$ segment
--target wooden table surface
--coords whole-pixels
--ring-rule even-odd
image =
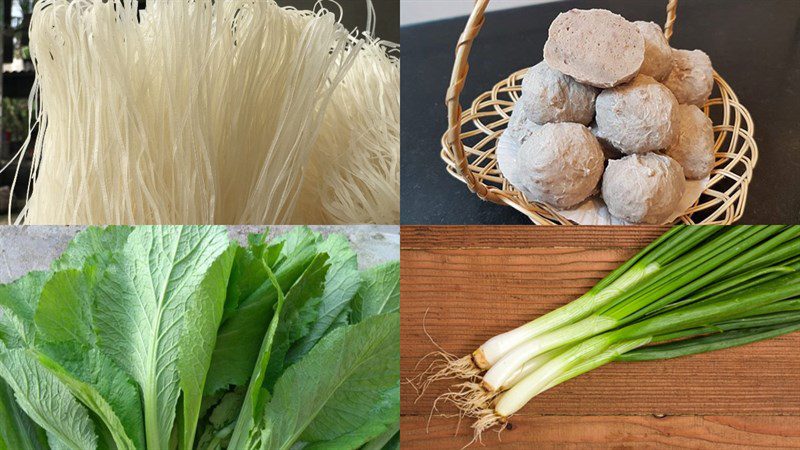
[[[800,446],[800,332],[743,347],[660,362],[611,364],[570,381],[539,396],[510,421],[513,426],[499,437],[488,432],[483,439],[487,448],[787,448]],[[524,323],[575,298],[662,233],[665,229],[645,227],[604,228],[586,227],[403,227],[401,242],[401,375],[404,380],[417,374],[416,363],[435,348],[425,334],[422,324],[441,347],[455,354],[466,355],[490,337]],[[472,437],[466,421],[456,436],[457,419],[433,418],[427,425],[433,399],[446,390],[447,383],[437,383],[419,400],[410,385],[402,384],[401,438],[404,449],[462,448]]]

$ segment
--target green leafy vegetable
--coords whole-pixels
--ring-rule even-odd
[[[92,328],[92,319],[91,315],[92,301],[90,294],[91,287],[85,273],[79,270],[69,269],[52,274],[42,289],[34,319],[37,329],[43,338],[51,342],[62,342],[71,341],[84,345],[91,346],[95,345],[95,338]]]
[[[194,442],[196,426],[200,411],[206,378],[216,340],[216,333],[223,315],[227,285],[236,249],[235,245],[230,245],[225,252],[213,263],[200,282],[198,288],[191,293],[185,308],[184,331],[179,343],[178,371],[180,378],[180,385],[183,395],[183,433],[180,440],[182,449],[191,449]]]
[[[46,433],[27,416],[15,402],[13,390],[0,378],[0,449],[7,450],[19,449],[22,450],[39,450],[47,448],[47,438]]]
[[[382,434],[371,441],[362,448],[364,450],[394,450],[399,449],[399,445],[400,439],[399,440],[400,424],[398,420]]]
[[[338,235],[332,235],[318,246],[318,251],[324,252],[329,255],[329,263],[330,267],[327,272],[323,292],[319,302],[318,316],[309,333],[296,343],[289,352],[288,359],[292,362],[296,361],[308,352],[319,340],[323,336],[335,328],[347,323],[345,316],[348,312],[351,300],[360,286],[357,257],[354,251],[350,248],[349,243],[345,237]]]
[[[131,379],[109,359],[96,349],[87,350],[72,344],[62,344],[49,348],[52,358],[44,354],[38,355],[41,365],[62,382],[74,396],[101,419],[118,449],[135,449],[144,447],[144,431],[139,392]]]
[[[105,228],[91,227],[78,234],[70,243],[62,255],[53,262],[53,270],[75,269],[81,270],[89,263],[100,268],[107,266],[111,261],[115,253],[122,250],[129,235],[133,231],[133,227],[125,226],[110,226]]]
[[[229,285],[228,292],[237,288],[243,296],[236,309],[229,312],[219,330],[205,389],[206,395],[217,393],[232,386],[241,386],[246,384],[256,360],[266,328],[272,317],[277,299],[277,291],[266,275],[261,282],[246,288],[241,285]],[[306,228],[297,228],[276,240],[275,244],[281,244],[280,259],[273,271],[283,291],[288,291],[311,263],[316,255],[316,248],[319,237]],[[257,269],[240,267],[236,265],[258,265],[263,270],[262,262],[256,258],[242,257],[234,263],[234,272],[253,271]]]
[[[78,234],[48,271],[31,273],[0,288],[0,449],[196,449],[351,448],[392,445],[399,421],[399,363],[398,270],[394,263],[359,272],[356,254],[342,235],[323,237],[307,228],[297,228],[269,241],[267,233],[250,235],[246,247],[230,241],[225,228],[212,226],[156,227],[89,228]]]
[[[179,364],[180,350],[185,345],[204,345],[196,342],[183,342],[192,338],[186,331],[188,327],[184,320],[195,315],[190,299],[198,294],[203,281],[213,262],[229,245],[225,229],[188,227],[171,232],[163,228],[142,227],[132,231],[118,261],[111,264],[98,288],[95,304],[95,323],[100,348],[136,380],[141,388],[148,448],[167,448],[175,417],[180,388]],[[223,304],[225,298],[213,298],[206,307],[214,309]]]
[[[267,397],[267,393],[262,392],[262,386],[271,354],[273,343],[282,315],[285,298],[278,281],[265,262],[265,269],[270,280],[277,291],[278,299],[275,311],[268,330],[263,341],[259,357],[255,365],[248,389],[242,401],[242,408],[238,416],[231,439],[231,448],[242,448],[252,433],[256,416],[260,414],[260,410]]]
[[[304,359],[288,369],[275,386],[273,397],[267,407],[265,420],[267,433],[266,440],[262,445],[271,449],[288,449],[299,439],[310,443],[336,439],[355,429],[361,429],[374,420],[381,420],[373,414],[374,407],[382,401],[386,391],[398,385],[399,355],[399,315],[395,313],[368,319],[359,324],[338,328],[320,341]]]
[[[3,313],[0,317],[0,333],[6,346],[13,348],[34,344],[34,329],[33,320],[37,304],[43,288],[50,274],[43,272],[32,272],[8,285],[0,286],[0,305],[3,309]]]
[[[317,312],[321,299],[326,274],[329,267],[327,263],[328,258],[327,254],[323,253],[317,256],[304,273],[286,295],[285,302],[281,310],[275,333],[275,342],[272,346],[268,364],[266,368],[264,383],[266,388],[271,391],[278,377],[283,371],[287,365],[286,354],[291,345],[308,334],[312,325],[318,316]]]
[[[372,316],[393,312],[399,312],[400,307],[399,262],[390,262],[362,272],[362,282],[353,305],[353,321],[357,322]]]
[[[19,406],[39,425],[68,448],[76,450],[96,449],[97,445],[97,437],[94,424],[90,418],[88,410],[73,397],[67,387],[54,376],[39,365],[37,361],[28,351],[21,349],[10,349],[0,346],[0,375],[13,390]]]

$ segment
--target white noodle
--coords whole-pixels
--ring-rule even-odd
[[[356,58],[354,66],[335,91],[312,155],[312,162],[307,169],[301,205],[297,210],[293,222],[301,223],[399,223],[400,210],[400,60],[390,54],[396,46],[370,38],[368,33],[367,41]]]
[[[394,92],[383,92],[391,87],[372,80],[381,69],[371,67],[389,60],[377,43],[362,45],[339,24],[334,14],[320,7],[314,12],[282,8],[272,0],[148,0],[146,10],[138,12],[135,0],[42,0],[36,4],[31,24],[31,53],[38,75],[31,102],[38,98],[38,128],[29,201],[19,220],[28,224],[187,223],[285,223],[297,215],[296,206],[305,203],[304,172],[308,172],[317,137],[331,126],[355,119],[350,136],[358,136],[362,127],[383,127],[363,140],[390,138],[383,121],[395,120],[399,129],[399,110],[394,118]],[[374,177],[382,179],[375,192],[359,193],[363,200],[330,201],[327,194],[319,196],[331,222],[353,217],[368,217],[371,222],[390,216],[375,211],[400,205],[363,205],[358,202],[385,201],[385,173],[365,175],[361,172],[392,170],[399,157],[399,133],[394,151],[380,165],[369,159],[385,154],[389,144],[378,142],[345,167],[363,166],[358,175],[368,192]],[[351,187],[336,187],[336,183],[347,183],[346,175],[315,180],[328,191],[349,192]],[[385,111],[387,115],[367,120],[361,116]],[[346,120],[333,111],[351,114]],[[368,56],[379,49],[382,57]],[[307,175],[305,184],[314,183]]]

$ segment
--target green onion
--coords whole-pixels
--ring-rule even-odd
[[[609,305],[593,314],[570,324],[536,336],[506,352],[485,374],[482,381],[483,386],[491,392],[508,385],[509,380],[531,359],[542,353],[580,341],[635,321],[649,312],[680,299],[684,295],[706,286],[722,278],[737,268],[736,264],[751,261],[766,253],[777,244],[762,242],[777,235],[776,241],[783,243],[791,233],[782,233],[784,227],[772,226],[754,226],[750,227],[736,227],[717,234],[686,255],[687,260],[676,260],[665,267],[658,278],[641,283],[629,292],[620,296]],[[759,244],[756,249],[750,249]]]
[[[650,339],[654,336],[694,328],[704,324],[717,322],[732,318],[742,311],[747,311],[800,295],[800,272],[793,273],[743,291],[731,294],[725,299],[709,304],[691,305],[606,333],[592,337],[573,346],[548,362],[520,381],[499,397],[495,410],[500,417],[507,417],[514,413],[531,399],[551,386],[551,383],[580,362],[598,356],[615,344],[644,339]],[[724,341],[710,336],[697,347],[698,351],[709,351],[715,348],[726,348]],[[728,346],[739,345],[738,340],[733,340]],[[736,337],[746,341],[747,337]]]
[[[748,328],[697,337],[690,339],[643,348],[621,355],[618,359],[622,361],[645,361],[663,359],[667,359],[696,354],[738,346],[756,342],[800,330],[800,317],[795,316],[794,320],[784,324],[769,326]]]
[[[575,323],[622,296],[636,286],[655,282],[660,271],[699,243],[724,229],[718,226],[698,227],[679,226],[672,229],[648,246],[633,258],[611,273],[581,297],[570,303],[518,328],[497,336],[489,340],[473,353],[473,359],[478,368],[485,369],[490,367],[511,350],[534,337],[542,335],[554,329]]]
[[[471,379],[468,385],[484,387],[444,395],[455,398],[463,413],[477,419],[473,426],[477,439],[482,431],[504,422],[537,395],[557,385],[603,365],[616,361],[632,362],[674,358],[748,344],[800,330],[800,226],[756,226],[710,227],[682,226],[670,230],[575,301],[516,329],[488,340],[471,356],[477,368],[464,372]]]

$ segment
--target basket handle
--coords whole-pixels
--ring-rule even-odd
[[[484,24],[485,12],[490,0],[476,0],[474,8],[460,37],[457,44],[454,64],[449,87],[447,92],[446,101],[448,112],[448,128],[445,139],[447,146],[452,153],[456,168],[465,181],[469,189],[484,200],[498,202],[499,197],[483,183],[477,179],[469,168],[469,163],[460,137],[462,112],[460,98],[469,70],[468,58],[474,41]],[[676,14],[678,0],[669,0],[667,6],[667,18],[664,28],[665,37],[669,40],[672,36]]]
[[[678,0],[669,0],[667,7],[667,17],[664,28],[664,34],[668,42],[670,40],[673,34],[675,19],[676,21],[676,16],[677,6]]]

